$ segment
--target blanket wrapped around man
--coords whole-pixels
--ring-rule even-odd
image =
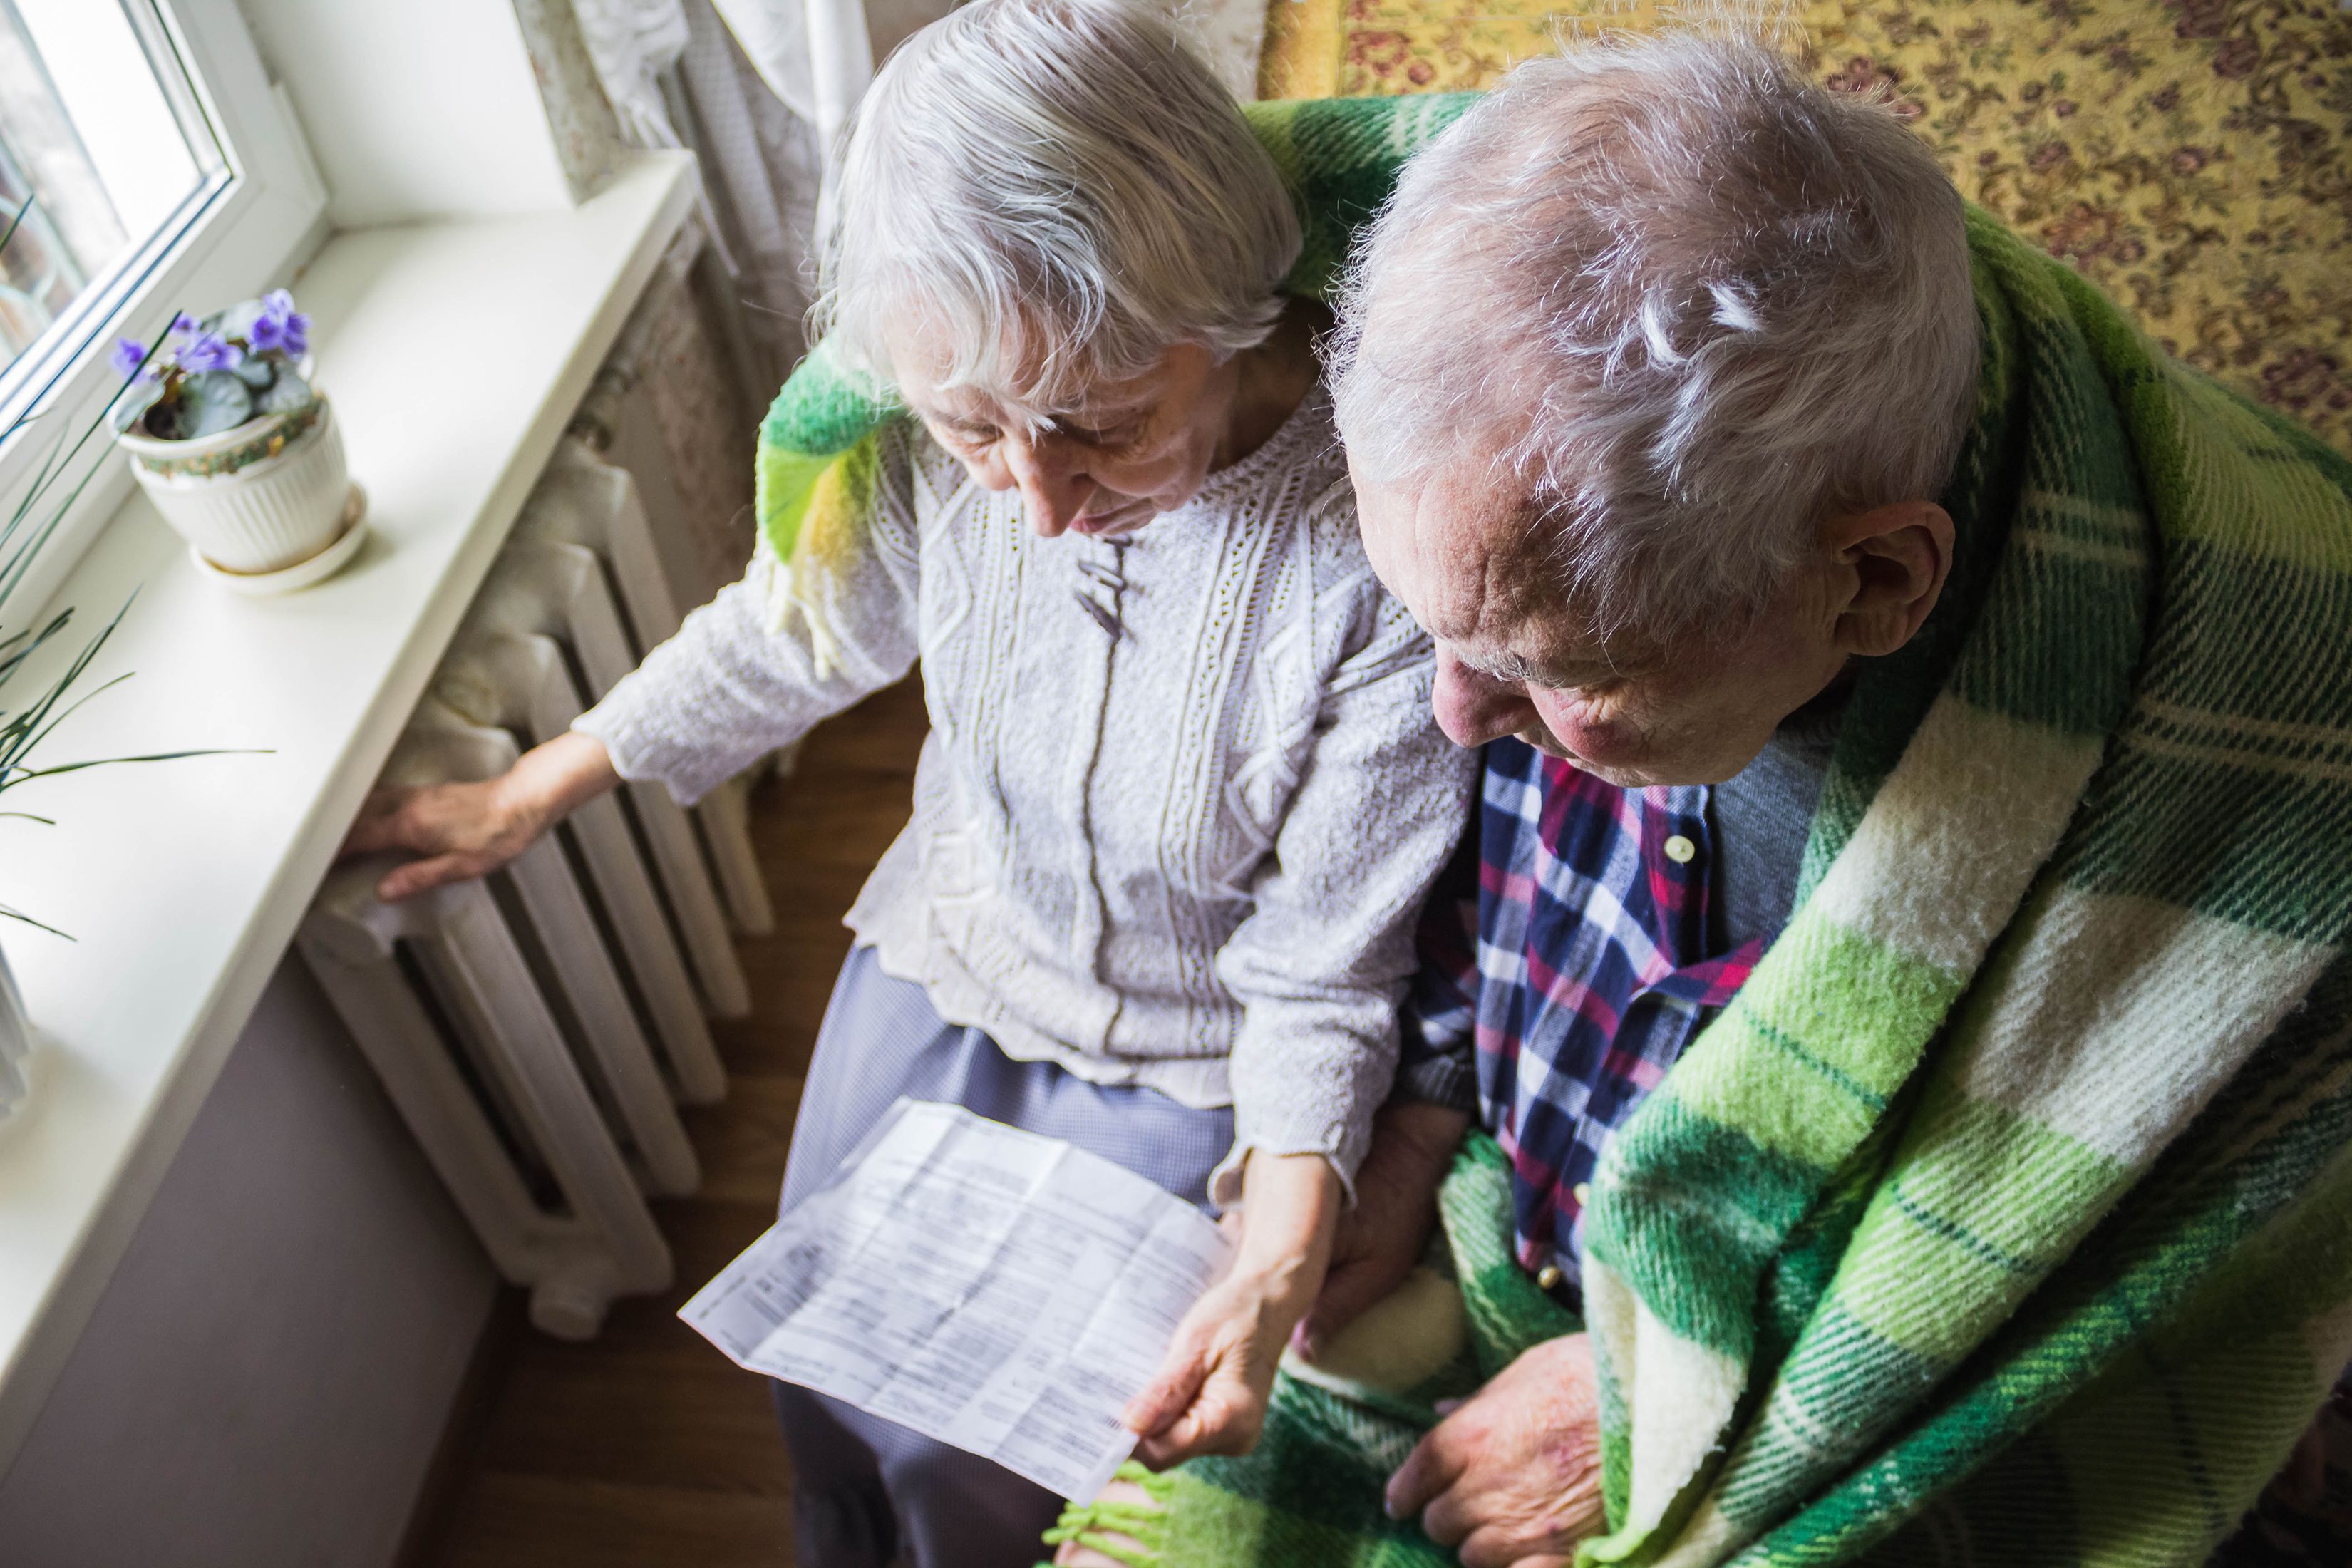
[[[1744,987],[1610,1146],[1593,1185],[1583,1279],[1601,1386],[1607,1533],[1581,1548],[1581,1563],[2196,1563],[2239,1519],[2352,1352],[2352,462],[2163,355],[2095,288],[1979,213],[1969,218],[1984,346],[1979,416],[1946,501],[1960,540],[1948,591],[1911,646],[1862,671],[1811,829],[1796,912]],[[1380,1512],[1380,1482],[1432,1420],[1432,1389],[1356,1396],[1285,1373],[1257,1455],[1151,1478],[1150,1510],[1074,1509],[1064,1529],[1140,1564],[1417,1565],[1453,1558]],[[890,405],[835,374],[819,353],[783,391],[761,437],[761,548],[777,562],[855,544],[866,439]],[[1405,155],[1460,111],[1459,98],[1254,105],[1249,113],[1301,193],[1313,237],[1296,286],[1314,293]],[[1507,1266],[1503,1176],[1480,1143],[1458,1162],[1443,1205],[1477,1371],[1570,1323]]]

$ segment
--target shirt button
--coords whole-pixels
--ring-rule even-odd
[[[1562,1270],[1555,1264],[1548,1264],[1539,1270],[1536,1277],[1538,1287],[1547,1292],[1558,1288],[1563,1278]]]
[[[1591,1196],[1591,1188],[1589,1183],[1578,1183],[1572,1189],[1572,1196],[1580,1208],[1590,1207]]]
[[[1666,857],[1678,864],[1686,864],[1693,859],[1696,852],[1695,844],[1689,837],[1680,835],[1675,835],[1666,838],[1663,847]]]

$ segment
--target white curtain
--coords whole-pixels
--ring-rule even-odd
[[[688,40],[672,79],[671,99],[683,132],[700,162],[715,240],[733,281],[747,354],[766,384],[761,407],[803,352],[803,321],[814,287],[813,246],[824,159],[815,128],[772,90],[709,0],[686,0]]]
[[[628,140],[641,145],[688,146],[698,154],[702,169],[706,217],[729,279],[744,378],[772,393],[803,351],[802,324],[814,285],[813,251],[828,148],[873,73],[875,61],[909,33],[951,10],[958,0],[571,0],[597,76]],[[1163,0],[1211,67],[1239,98],[1252,97],[1264,29],[1265,0]]]
[[[597,76],[628,140],[640,146],[678,146],[680,140],[667,114],[659,85],[660,75],[676,62],[688,44],[688,22],[682,0],[573,0],[573,8]]]

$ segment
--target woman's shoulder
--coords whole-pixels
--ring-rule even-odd
[[[1382,592],[1362,543],[1357,499],[1342,458],[1333,475],[1318,476],[1316,487],[1304,496],[1300,533],[1307,550],[1318,593],[1352,588],[1361,596],[1371,599]]]
[[[886,470],[893,470],[919,488],[935,491],[950,487],[962,473],[961,466],[931,435],[928,427],[911,414],[902,413],[888,421],[878,433],[880,460]]]
[[[905,509],[907,522],[919,530],[950,507],[974,483],[963,464],[938,442],[922,422],[908,413],[891,419],[877,434],[879,460],[885,489]]]

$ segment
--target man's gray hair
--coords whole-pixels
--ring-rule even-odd
[[[1941,493],[1975,406],[1977,327],[1960,198],[1928,151],[1885,104],[1825,89],[1760,42],[1673,36],[1525,62],[1411,163],[1355,258],[1332,353],[1339,426],[1360,475],[1402,480],[1471,460],[1528,495],[1529,540],[1593,635],[1670,641],[1696,629],[1737,630],[1780,589],[1828,516]]]
[[[882,68],[844,135],[837,214],[823,249],[823,291],[813,321],[851,367],[887,380],[892,331],[916,324],[940,385],[976,387],[1033,411],[1068,410],[1092,383],[1139,374],[1176,343],[1200,343],[1222,359],[1264,342],[1282,310],[1275,290],[1300,250],[1300,229],[1282,176],[1225,90],[1181,41],[1166,13],[1129,0],[978,0],[912,37]]]

